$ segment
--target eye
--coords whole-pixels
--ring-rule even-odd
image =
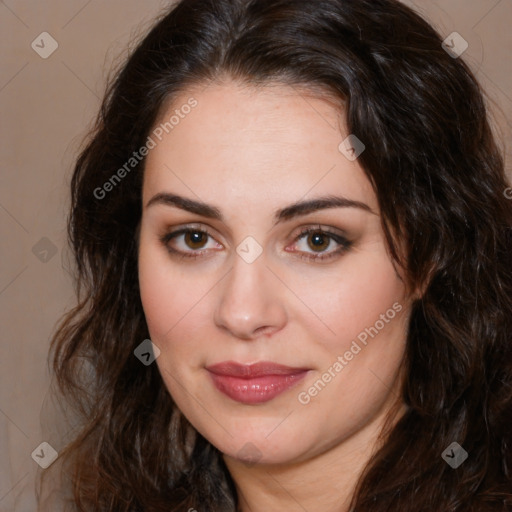
[[[347,239],[338,233],[333,232],[320,226],[312,226],[301,230],[300,234],[294,238],[294,245],[298,246],[301,259],[312,261],[323,261],[335,258],[345,252],[353,244]],[[172,255],[195,259],[205,254],[211,250],[223,249],[222,245],[215,241],[208,248],[208,238],[214,240],[209,231],[203,228],[196,228],[192,226],[188,226],[164,234],[159,240]],[[333,250],[327,251],[335,245],[339,246]],[[312,249],[313,253],[308,253],[308,249]]]
[[[325,261],[337,257],[349,249],[352,244],[348,239],[338,233],[335,233],[319,226],[304,228],[294,240],[299,249],[301,259],[316,261]],[[336,249],[329,251],[326,250],[337,245]],[[314,253],[308,253],[306,249],[311,249]],[[300,240],[302,242],[297,244]]]
[[[191,227],[186,227],[164,234],[160,239],[161,242],[171,254],[178,255],[187,258],[196,258],[209,250],[213,248],[223,248],[221,244],[215,242],[212,247],[207,247],[208,238],[214,238],[207,230]]]

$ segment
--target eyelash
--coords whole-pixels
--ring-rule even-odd
[[[294,244],[306,235],[313,233],[320,234],[327,237],[340,245],[339,248],[326,254],[313,255],[310,253],[302,253],[300,256],[302,260],[311,261],[323,261],[330,260],[343,253],[351,247],[352,243],[344,237],[320,226],[303,228],[300,232],[294,239]],[[183,234],[190,233],[198,233],[205,234],[213,239],[214,237],[208,230],[190,227],[185,227],[175,231],[169,232],[160,237],[160,241],[169,252],[175,256],[181,255],[181,258],[191,259],[195,260],[209,250],[200,250],[189,253],[174,249],[169,246],[169,242],[173,239]]]

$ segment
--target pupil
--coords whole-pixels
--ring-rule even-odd
[[[317,249],[323,247],[321,246],[326,244],[324,239],[324,235],[320,233],[316,233],[312,234],[312,239],[314,247],[312,247]],[[322,245],[322,242],[322,241],[324,242]]]
[[[199,232],[189,232],[187,235],[192,245],[197,244],[201,244],[204,234]]]

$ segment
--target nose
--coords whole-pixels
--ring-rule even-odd
[[[287,315],[283,297],[283,285],[267,267],[263,254],[249,264],[235,253],[233,266],[223,281],[220,292],[220,297],[215,311],[214,320],[218,327],[229,332],[234,337],[246,340],[252,340],[264,335],[271,335],[283,328],[287,320]]]

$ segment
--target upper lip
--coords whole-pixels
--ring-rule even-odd
[[[215,374],[225,376],[230,376],[247,379],[264,376],[275,375],[290,375],[300,373],[308,370],[307,368],[291,367],[267,361],[263,361],[252,364],[243,364],[231,361],[225,361],[206,367],[207,370]]]

